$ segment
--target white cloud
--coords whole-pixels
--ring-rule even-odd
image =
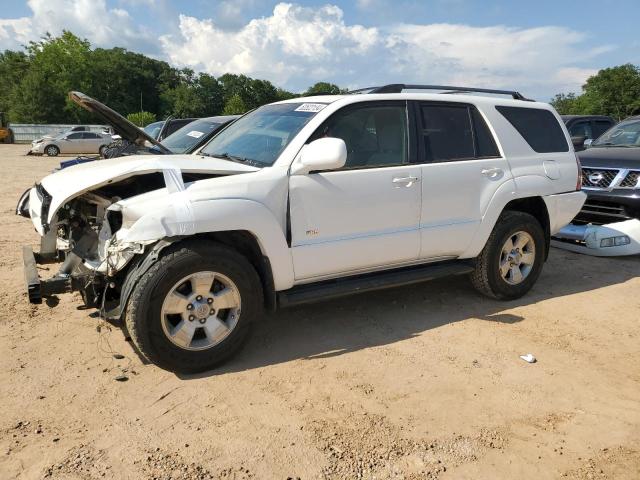
[[[315,9],[292,4],[281,3],[276,6],[271,16],[252,20],[237,30],[227,31],[218,26],[214,20],[180,15],[179,34],[162,36],[160,40],[164,53],[173,63],[207,71],[215,75],[227,72],[241,73],[266,78],[299,91],[317,80],[329,80],[341,85],[354,86],[398,82],[437,83],[519,89],[530,94],[549,95],[557,91],[576,90],[594,70],[581,67],[607,50],[602,47],[590,49],[584,47],[586,35],[564,27],[548,26],[533,28],[515,28],[504,26],[483,27],[449,24],[431,24],[427,25],[399,24],[384,28],[367,28],[361,25],[346,25],[341,8],[330,5]]]
[[[206,71],[215,75],[230,72],[268,79],[281,86],[300,91],[317,81],[330,81],[349,88],[388,83],[435,83],[519,89],[528,95],[544,99],[559,91],[578,91],[588,76],[595,73],[594,63],[612,47],[604,45],[588,48],[586,35],[568,28],[553,26],[526,28],[503,26],[478,27],[456,24],[390,24],[387,18],[379,28],[347,23],[340,7],[328,4],[315,9],[285,2],[276,5],[271,15],[246,21],[241,20],[255,0],[223,0],[211,9],[212,19],[166,13],[161,27],[166,34],[153,36],[124,9],[127,5],[164,4],[164,0],[121,0],[117,3],[123,8],[110,8],[105,0],[27,0],[33,16],[16,19],[0,19],[0,49],[15,48],[48,32],[56,35],[64,28],[88,39],[96,46],[121,46],[165,58],[175,65]],[[360,6],[371,5],[382,0],[359,0]]]
[[[27,4],[32,11],[32,16],[9,20],[0,20],[0,49],[17,48],[31,40],[38,40],[46,31],[57,36],[63,29],[68,30],[81,37],[89,39],[94,45],[111,47],[115,45],[139,49],[146,46],[150,43],[151,37],[144,29],[137,25],[126,10],[119,8],[108,8],[104,0],[28,0]]]

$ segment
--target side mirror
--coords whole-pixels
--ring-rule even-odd
[[[593,139],[587,138],[583,143],[584,148],[588,148],[592,145],[593,141]]]
[[[587,138],[586,136],[582,135],[580,136],[575,136],[571,137],[571,140],[575,148],[576,147],[582,147],[584,144]]]
[[[305,146],[300,155],[299,159],[292,167],[291,173],[301,175],[314,171],[331,170],[342,168],[345,164],[347,157],[347,150],[345,142],[341,139],[337,138],[320,138]]]

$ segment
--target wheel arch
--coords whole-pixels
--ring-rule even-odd
[[[546,203],[541,196],[534,196],[532,197],[526,197],[512,200],[505,205],[503,211],[517,211],[530,214],[536,218],[542,227],[545,235],[545,261],[547,258],[549,253],[550,241],[550,218]]]

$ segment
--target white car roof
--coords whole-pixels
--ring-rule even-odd
[[[434,93],[412,92],[403,92],[401,93],[383,93],[361,94],[333,95],[322,95],[306,97],[301,97],[284,100],[279,102],[275,102],[276,104],[297,103],[318,103],[329,104],[341,100],[351,100],[343,103],[355,103],[363,101],[376,100],[415,100],[470,103],[478,105],[490,105],[517,106],[521,107],[550,109],[551,108],[547,103],[508,98],[504,96],[482,95],[476,95],[464,93],[450,94]]]

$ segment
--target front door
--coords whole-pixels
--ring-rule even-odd
[[[308,141],[323,137],[336,137],[345,140],[348,154],[345,166],[341,170],[317,172],[290,176],[290,213],[291,243],[296,281],[307,281],[348,273],[355,273],[406,264],[417,261],[419,249],[419,227],[421,203],[421,166],[409,164],[409,135],[407,105],[404,101],[370,102],[348,106],[332,115]]]
[[[417,102],[413,104],[418,127],[418,161],[421,165],[422,184],[421,241],[420,257],[424,259],[455,257],[461,254],[468,248],[494,194],[506,182],[513,182],[509,163],[500,153],[495,141],[484,119],[475,106],[462,103],[446,102]]]

